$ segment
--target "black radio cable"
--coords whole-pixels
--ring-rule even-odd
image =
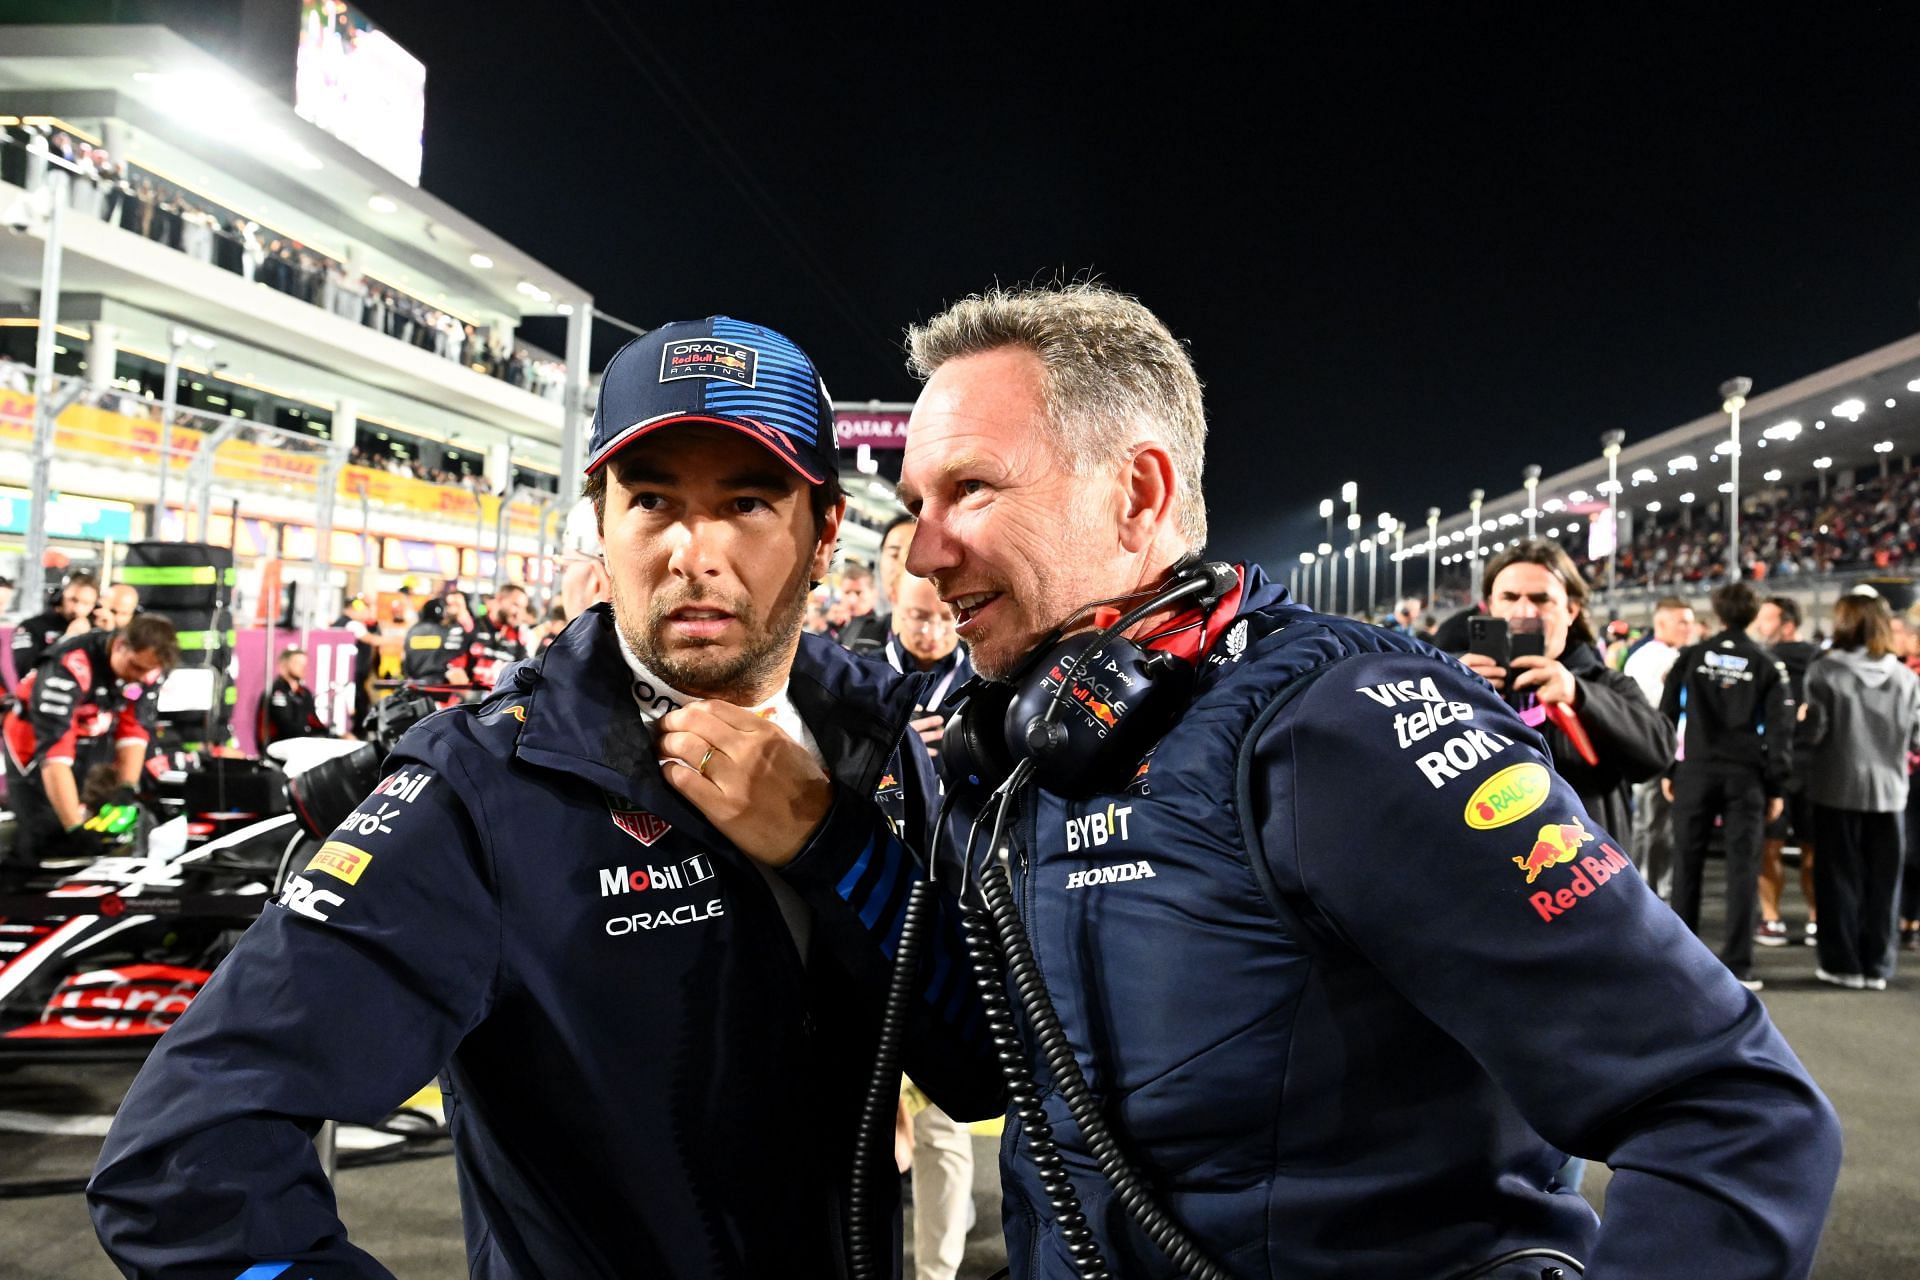
[[[1007,965],[993,921],[979,908],[969,907],[962,918],[968,957],[1008,1095],[1009,1107],[1020,1116],[1030,1159],[1038,1175],[1056,1227],[1080,1280],[1107,1280],[1109,1274],[1059,1151],[1034,1078],[1033,1061],[1022,1039],[1005,992]],[[997,861],[1005,824],[1030,763],[1023,760],[999,792],[988,850],[988,866],[982,869],[980,883],[996,873],[1005,879]],[[973,864],[970,839],[966,862]]]
[[[1087,1084],[1046,988],[1012,895],[1010,879],[999,855],[1002,822],[996,820],[989,856],[979,878],[979,885],[1006,968],[1055,1089],[1066,1103],[1087,1146],[1126,1212],[1182,1274],[1201,1280],[1228,1280],[1227,1275],[1154,1200],[1151,1191],[1121,1152]],[[1087,1229],[1070,1185],[1065,1188],[1080,1230]],[[1065,1221],[1049,1189],[1049,1197],[1065,1237]],[[1035,1164],[1046,1174],[1036,1151]],[[1064,1166],[1060,1166],[1060,1181],[1065,1182]],[[1044,1130],[1051,1145],[1051,1126]],[[1001,814],[1012,798],[1010,789]],[[1089,1233],[1088,1249],[1096,1248]],[[1011,1091],[1013,1071],[1007,1071]]]

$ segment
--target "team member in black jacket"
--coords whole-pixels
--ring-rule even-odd
[[[261,704],[257,736],[261,746],[291,738],[330,735],[330,729],[318,716],[315,696],[311,688],[306,685],[307,657],[305,650],[295,646],[284,649],[278,661],[276,677]]]
[[[1631,784],[1657,778],[1673,759],[1673,732],[1631,679],[1604,666],[1595,647],[1587,612],[1587,586],[1570,558],[1556,543],[1535,541],[1518,543],[1490,561],[1483,576],[1484,604],[1490,616],[1507,620],[1511,626],[1537,625],[1544,636],[1544,656],[1521,655],[1510,673],[1484,654],[1460,653],[1461,662],[1504,692],[1508,687],[1521,696],[1521,718],[1547,738],[1555,768],[1604,827],[1625,841],[1632,826]],[[1578,745],[1563,725],[1576,723],[1586,742]],[[1565,708],[1551,718],[1548,708]]]
[[[63,640],[86,634],[91,628],[90,618],[98,598],[98,588],[90,577],[75,574],[63,586],[59,604],[54,608],[22,620],[15,628],[11,643],[11,656],[16,683],[25,681],[49,651]]]
[[[1716,817],[1723,823],[1727,886],[1727,939],[1719,955],[1736,977],[1753,990],[1761,985],[1751,974],[1759,869],[1764,825],[1780,817],[1792,772],[1791,753],[1797,713],[1785,665],[1745,633],[1758,613],[1759,599],[1749,585],[1735,581],[1715,590],[1710,602],[1724,630],[1682,651],[1668,675],[1661,710],[1681,730],[1679,757],[1666,788],[1673,805],[1675,860],[1672,906],[1689,928],[1698,933],[1704,861]]]
[[[578,617],[538,663],[518,663],[487,702],[431,715],[398,744],[389,776],[286,887],[161,1042],[122,1104],[89,1190],[97,1231],[128,1276],[383,1276],[389,1273],[349,1241],[309,1138],[321,1117],[375,1121],[444,1068],[472,1274],[485,1280],[645,1276],[659,1280],[843,1276],[855,1121],[868,1082],[893,943],[917,863],[896,831],[924,831],[934,799],[931,764],[908,725],[918,682],[799,632],[808,586],[825,571],[842,518],[830,402],[805,355],[774,331],[721,318],[660,327],[617,354],[605,373],[587,461],[615,599]],[[904,1066],[931,1096],[963,1120],[994,1112],[1000,1093],[952,912],[942,900],[907,1016]],[[871,1183],[890,1201],[898,1191],[887,1149]],[[898,1206],[876,1203],[882,1248]]]

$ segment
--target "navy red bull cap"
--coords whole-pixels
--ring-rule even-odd
[[[590,474],[621,449],[659,428],[686,423],[705,423],[729,428],[753,437],[811,484],[820,484],[839,470],[831,401],[810,358],[788,338],[768,328],[719,315],[703,320],[668,323],[622,346],[604,371],[584,469]]]

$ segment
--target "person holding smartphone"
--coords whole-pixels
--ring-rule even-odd
[[[1631,784],[1658,777],[1673,761],[1674,730],[1629,676],[1604,666],[1588,618],[1588,587],[1569,556],[1555,542],[1520,541],[1489,561],[1482,580],[1486,615],[1469,618],[1469,651],[1457,655],[1462,663],[1493,685],[1550,744],[1555,770],[1570,783],[1594,817],[1625,841],[1632,829]]]

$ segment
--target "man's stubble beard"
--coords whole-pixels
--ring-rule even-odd
[[[803,621],[810,587],[803,565],[777,601],[763,633],[758,630],[757,612],[750,600],[726,599],[711,591],[686,591],[656,598],[640,624],[632,620],[643,611],[622,601],[624,593],[616,579],[612,584],[612,605],[618,632],[640,662],[675,690],[694,696],[715,698],[743,705],[755,703],[782,684]],[[672,609],[701,604],[728,609],[749,639],[731,656],[720,657],[717,646],[705,645],[670,653],[656,641]]]

